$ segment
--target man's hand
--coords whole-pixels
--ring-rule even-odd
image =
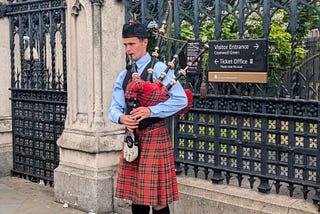
[[[147,107],[141,106],[139,107],[134,109],[130,112],[130,116],[131,116],[139,122],[146,118],[149,118],[151,113],[151,110]]]
[[[134,129],[138,128],[139,121],[138,121],[131,115],[121,115],[119,119],[120,123],[121,123],[129,130],[127,131],[133,132]]]

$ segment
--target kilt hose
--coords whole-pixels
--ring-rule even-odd
[[[162,120],[161,122],[155,123],[141,131],[137,131],[137,135],[140,143],[140,153],[138,158],[132,162],[126,162],[123,156],[123,151],[121,152],[116,189],[116,197],[131,200],[133,204],[148,205],[165,205],[179,199],[177,182],[174,161],[174,157],[171,139],[168,130],[165,126],[165,122]]]

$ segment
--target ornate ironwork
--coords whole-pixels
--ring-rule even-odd
[[[0,3],[0,18],[2,18],[6,16],[7,9],[7,5],[2,3],[1,1]]]
[[[7,14],[10,26],[11,75],[12,126],[13,136],[13,160],[14,160],[12,173],[20,175],[36,181],[42,180],[51,184],[53,183],[53,170],[59,165],[59,154],[56,142],[63,130],[66,113],[67,99],[67,86],[66,43],[65,16],[65,2],[61,0],[39,1],[33,1],[9,1]]]
[[[278,64],[268,67],[269,79],[268,84],[230,83],[218,83],[208,82],[206,70],[201,66],[194,72],[189,73],[186,79],[187,86],[193,90],[194,96],[193,107],[188,114],[175,118],[174,136],[175,142],[175,159],[178,172],[209,179],[216,183],[236,181],[240,187],[246,177],[251,188],[257,187],[260,192],[270,192],[273,183],[278,194],[284,182],[288,187],[288,194],[292,197],[300,185],[305,200],[312,192],[315,205],[320,202],[320,155],[319,151],[320,134],[319,112],[320,106],[320,76],[319,37],[306,40],[301,34],[304,30],[301,23],[305,21],[306,14],[313,14],[315,31],[320,32],[320,3],[316,0],[307,1],[303,0],[290,1],[258,0],[224,0],[216,1],[196,0],[192,1],[178,0],[173,2],[173,29],[175,41],[187,38],[186,33],[194,39],[203,41],[228,39],[226,35],[230,36],[234,39],[250,39],[247,31],[254,27],[254,38],[266,38],[270,40],[270,33],[271,25],[276,22],[278,11],[283,10],[289,25],[284,29],[291,39],[291,45],[286,66]],[[159,8],[160,14],[154,14],[151,8],[160,3],[164,5],[168,1],[153,1],[152,7],[145,3],[150,1],[128,0],[126,4],[126,22],[135,17],[143,23],[149,23],[152,19],[159,23],[163,10]],[[304,62],[299,62],[297,58],[298,47],[304,47],[307,54]],[[201,93],[201,88],[205,84],[206,94],[205,98]],[[250,21],[254,15],[259,24]],[[269,49],[274,48],[274,44],[269,43]],[[176,41],[175,50],[181,45]],[[235,21],[233,26],[230,19]],[[205,33],[211,30],[211,34]]]

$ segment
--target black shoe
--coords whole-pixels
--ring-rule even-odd
[[[154,214],[170,214],[170,210],[168,204],[165,208],[158,210],[152,209],[153,213]]]
[[[143,205],[132,204],[132,214],[149,214],[150,208],[149,206]]]

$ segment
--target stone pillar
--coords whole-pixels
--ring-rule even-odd
[[[0,102],[1,100],[0,109],[0,177],[9,175],[12,168],[13,159],[12,158],[12,139],[11,112],[10,91],[9,92],[11,75],[10,68],[10,52],[9,29],[9,23],[7,18],[2,16],[1,1],[0,2],[0,24],[1,28],[0,39],[0,60],[1,64],[0,69]]]
[[[111,213],[113,209],[113,202],[115,179],[119,158],[119,152],[122,148],[121,141],[124,131],[122,127],[111,123],[107,117],[108,111],[111,101],[111,95],[114,81],[119,73],[125,66],[124,51],[121,39],[121,32],[124,21],[123,6],[122,1],[100,0],[67,0],[68,7],[66,12],[68,67],[68,107],[65,128],[58,142],[60,154],[60,162],[54,173],[55,199],[60,202],[67,203],[71,206],[86,211],[92,210],[96,213]]]

